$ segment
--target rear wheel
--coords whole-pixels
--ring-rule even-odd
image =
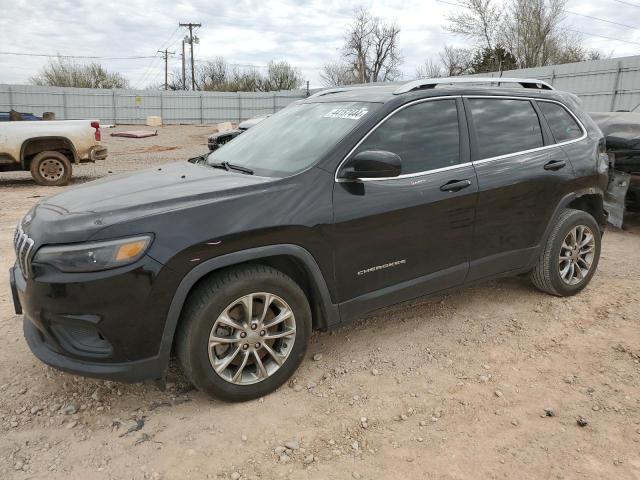
[[[68,158],[60,152],[52,151],[45,151],[38,154],[31,160],[30,169],[31,174],[37,184],[45,186],[62,186],[68,183],[72,175],[72,165]]]
[[[244,401],[262,396],[273,391],[288,379],[298,367],[304,356],[311,331],[311,313],[306,297],[298,285],[290,278],[279,271],[268,266],[256,265],[232,268],[208,279],[190,295],[179,328],[176,341],[177,354],[185,373],[197,388],[215,397],[230,401]]]
[[[601,246],[601,238],[599,226],[591,215],[583,211],[568,209],[561,213],[531,274],[532,283],[540,290],[558,296],[568,296],[578,293],[587,285],[596,271],[599,259]]]

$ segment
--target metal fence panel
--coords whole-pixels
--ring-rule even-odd
[[[640,109],[640,56],[626,57],[541,67],[506,71],[502,72],[503,77],[533,78],[548,81],[557,89],[571,92],[580,97],[586,110],[591,112]],[[499,71],[482,75],[496,77],[500,76]]]
[[[216,123],[224,121],[238,122],[253,117],[274,113],[283,108],[293,101],[306,97],[306,92],[301,90],[273,92],[219,92],[131,90],[127,89],[89,89],[0,84],[0,111],[14,110],[41,115],[45,112],[54,112],[57,119],[99,119],[102,123],[129,124],[144,124],[148,116],[160,116],[165,124],[187,124]]]

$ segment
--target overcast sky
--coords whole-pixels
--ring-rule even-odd
[[[197,33],[201,42],[195,48],[196,61],[221,55],[230,63],[263,66],[270,60],[285,60],[298,67],[312,86],[320,86],[319,68],[337,56],[354,9],[359,5],[370,7],[374,15],[396,21],[401,28],[400,45],[404,62],[402,69],[406,79],[413,76],[417,66],[427,59],[434,59],[445,44],[467,46],[466,40],[443,30],[446,15],[458,7],[431,0],[334,1],[330,0],[206,0],[184,2],[173,0],[114,0],[99,2],[92,0],[0,0],[0,83],[25,83],[47,62],[47,58],[9,55],[5,52],[113,57],[152,56],[162,47],[179,53],[185,30],[177,28],[179,22],[203,23]],[[591,36],[584,36],[584,47],[600,49],[616,57],[640,54],[640,0],[569,0],[567,7],[569,11],[635,27],[629,28],[572,14],[565,21],[567,27],[590,34],[625,40],[629,43]],[[163,62],[159,57],[123,60],[96,59],[110,70],[119,71],[129,79],[132,87],[142,87],[163,82]],[[171,58],[169,70],[179,69],[180,57]]]

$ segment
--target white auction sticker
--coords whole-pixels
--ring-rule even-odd
[[[361,118],[368,113],[368,109],[366,108],[340,107],[342,108],[335,108],[323,116],[326,118],[337,118],[357,120]]]

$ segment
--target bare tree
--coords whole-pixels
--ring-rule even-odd
[[[450,15],[446,27],[449,31],[462,35],[474,41],[476,49],[494,52],[503,49],[515,58],[517,67],[524,68],[586,60],[599,54],[583,49],[581,36],[561,27],[564,17],[566,0],[507,0],[507,4],[495,5],[493,0],[462,0],[463,11]]]
[[[445,28],[451,32],[462,35],[472,40],[477,44],[492,50],[495,46],[503,18],[502,13],[502,8],[493,5],[491,0],[463,0],[460,4],[464,7],[463,11],[451,15],[447,17],[449,22]]]
[[[421,65],[416,69],[416,79],[427,78],[438,78],[443,76],[443,72],[442,65],[430,59],[428,59]]]
[[[443,52],[440,53],[440,57],[444,70],[446,76],[458,76],[470,73],[470,69],[473,59],[473,51],[470,49],[458,48],[451,46],[445,46]]]
[[[127,88],[129,84],[128,80],[121,74],[109,72],[101,65],[97,63],[92,63],[85,65],[77,64],[68,59],[58,57],[49,62],[39,73],[30,79],[31,83],[38,85],[85,88]]]
[[[323,85],[327,87],[333,87],[353,84],[358,83],[358,79],[350,65],[343,62],[334,62],[323,65],[320,75]]]
[[[303,83],[303,78],[299,69],[292,66],[287,62],[283,61],[278,62],[272,61],[268,65],[267,76],[261,88],[264,91],[290,90],[300,88]]]
[[[394,80],[400,76],[399,65],[403,62],[399,52],[398,38],[401,28],[395,23],[388,23],[377,17],[372,16],[368,9],[361,7],[355,11],[353,23],[349,27],[345,35],[345,41],[342,51],[342,58],[337,62],[326,64],[322,69],[321,76],[325,85],[340,85],[354,83],[364,83]]]
[[[244,68],[240,66],[233,66],[227,63],[225,59],[220,56],[211,61],[200,62],[196,66],[196,86],[198,90],[213,91],[262,91],[285,90],[300,88],[303,82],[300,70],[283,61],[279,62],[269,61],[266,75],[262,74],[257,68],[251,67]],[[172,83],[168,86],[172,89],[182,89],[182,80],[179,74],[174,74]],[[190,76],[185,83],[190,84]]]

